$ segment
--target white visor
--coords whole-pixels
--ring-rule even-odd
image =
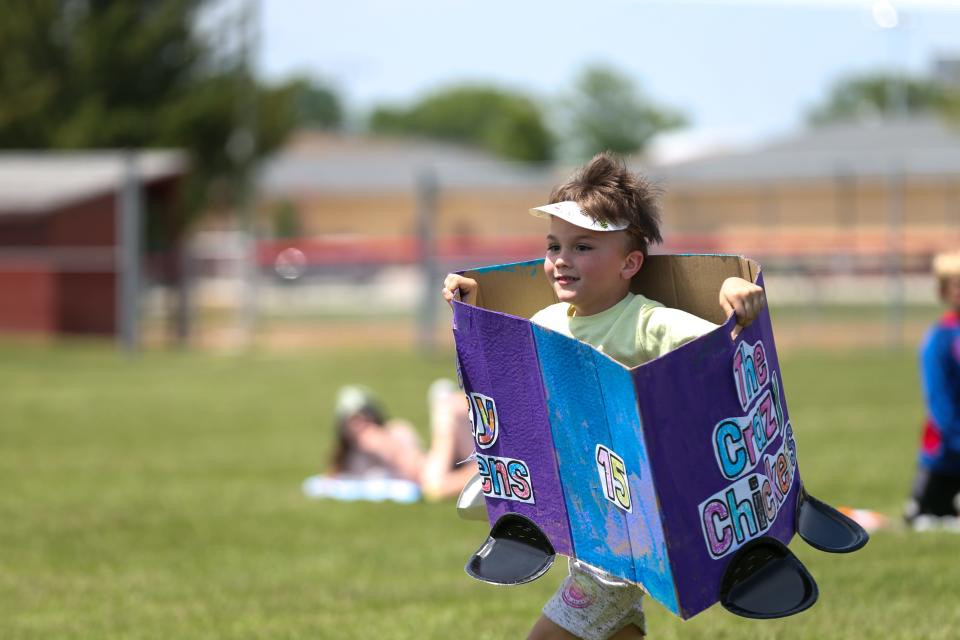
[[[575,201],[564,201],[558,203],[550,204],[530,209],[529,213],[537,217],[544,218],[555,216],[579,227],[595,231],[621,231],[627,228],[628,224],[617,224],[596,220],[582,210]]]

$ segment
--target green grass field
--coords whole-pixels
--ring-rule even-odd
[[[330,415],[336,387],[359,380],[380,391],[392,413],[425,424],[425,387],[435,376],[453,374],[452,355],[424,358],[408,351],[367,351],[235,356],[150,353],[129,362],[102,344],[32,345],[0,344],[0,638],[418,638],[522,638],[563,574],[562,561],[545,578],[523,587],[499,588],[471,581],[461,567],[487,533],[484,524],[459,520],[451,503],[406,505],[309,501],[300,496],[300,481],[321,470],[330,444]],[[780,353],[787,398],[798,441],[801,474],[811,492],[830,503],[875,509],[896,517],[911,477],[921,410],[913,352],[792,352]],[[736,618],[718,606],[684,623],[652,601],[647,603],[650,638],[960,638],[960,534],[913,534],[894,529],[876,533],[866,549],[845,557],[816,552],[797,539],[792,546],[817,579],[822,597],[812,609],[791,619],[761,622]]]

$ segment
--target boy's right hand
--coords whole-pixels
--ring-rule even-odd
[[[446,277],[443,284],[442,294],[445,300],[452,306],[452,302],[455,298],[458,291],[463,302],[473,305],[476,303],[478,284],[476,280],[459,275],[450,273]]]

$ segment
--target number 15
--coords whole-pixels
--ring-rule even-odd
[[[597,469],[606,499],[625,511],[631,512],[631,501],[626,469],[623,459],[606,447],[600,444],[596,445],[596,455]]]

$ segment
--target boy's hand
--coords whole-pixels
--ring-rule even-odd
[[[731,313],[736,313],[737,319],[737,326],[733,331],[733,337],[737,336],[742,329],[750,325],[753,321],[766,306],[766,301],[764,290],[755,284],[738,277],[730,277],[723,282],[719,295],[719,303],[728,317]]]
[[[445,300],[452,305],[454,299],[458,290],[462,301],[473,306],[476,302],[478,284],[476,280],[456,274],[448,274],[445,279],[443,285],[442,294]]]

